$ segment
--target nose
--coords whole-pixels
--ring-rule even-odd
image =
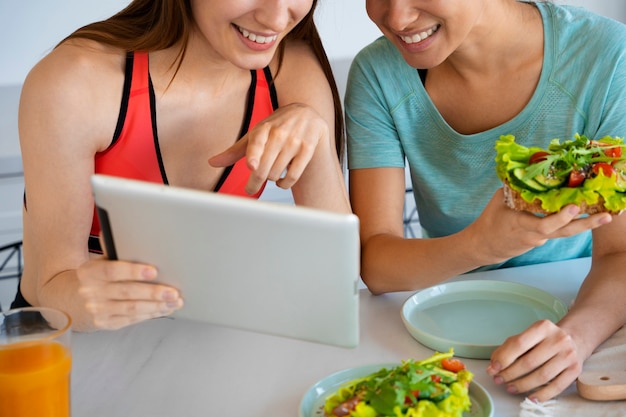
[[[304,17],[297,14],[298,8],[297,9],[298,4],[309,3],[311,2],[299,0],[263,0],[255,15],[256,20],[268,29],[277,32],[283,32],[293,19],[298,19]]]
[[[418,8],[412,5],[412,0],[391,0],[387,3],[389,4],[385,19],[387,24],[392,30],[400,32],[403,31],[409,27],[418,19],[420,12]]]

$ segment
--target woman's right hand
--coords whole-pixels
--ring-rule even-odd
[[[84,302],[85,309],[91,316],[92,325],[96,329],[105,329],[112,330],[149,319],[168,315],[182,307],[183,301],[178,290],[172,287],[155,283],[158,271],[153,266],[129,262],[108,260],[103,258],[90,260],[86,262],[78,268],[77,273],[79,286],[78,291]]]
[[[330,144],[329,136],[330,132],[328,125],[315,109],[310,106],[299,103],[291,103],[278,109],[265,119],[261,121],[242,138],[229,148],[209,159],[211,165],[217,167],[226,167],[245,157],[249,168],[252,172],[246,187],[246,192],[253,194],[259,191],[266,180],[274,181],[279,188],[290,189],[300,178],[312,159],[320,143]],[[328,153],[333,161],[338,158],[330,151]]]
[[[574,205],[568,205],[558,212],[547,216],[540,216],[527,212],[514,210],[505,205],[503,189],[499,188],[495,193],[479,217],[466,229],[480,244],[473,247],[482,248],[485,265],[502,262],[526,252],[545,243],[550,239],[572,236],[585,231],[594,229],[612,221],[612,216],[607,213],[602,213],[581,217],[579,207]]]

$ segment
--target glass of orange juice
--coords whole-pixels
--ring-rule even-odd
[[[71,413],[70,391],[71,353],[70,347],[71,325],[70,317],[62,311],[41,307],[31,307],[0,312],[0,416],[23,417],[69,417]]]

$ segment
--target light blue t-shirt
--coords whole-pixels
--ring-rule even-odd
[[[599,16],[581,8],[544,3],[537,3],[543,19],[545,44],[543,68],[537,88],[527,106],[513,119],[488,131],[469,135],[459,134],[446,123],[428,96],[416,70],[408,65],[394,45],[383,36],[366,47],[356,56],[350,70],[345,100],[349,169],[381,167],[404,167],[408,161],[420,223],[426,236],[435,237],[450,235],[463,229],[476,219],[501,183],[495,172],[495,142],[501,135],[512,134],[518,143],[528,146],[546,147],[552,138],[571,139],[577,132],[593,139],[607,135],[626,137],[626,26],[616,21]],[[551,240],[545,244],[507,262],[503,266],[513,266],[576,258],[591,255],[591,233],[587,232],[573,237]]]

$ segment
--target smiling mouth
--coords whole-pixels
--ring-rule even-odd
[[[422,41],[428,38],[438,31],[441,25],[437,24],[432,27],[426,31],[423,31],[410,36],[399,36],[405,43],[410,44],[417,43]]]
[[[252,41],[259,44],[266,44],[274,42],[277,38],[277,35],[267,36],[262,35],[253,33],[247,30],[237,26],[237,28],[242,35],[251,41]]]

